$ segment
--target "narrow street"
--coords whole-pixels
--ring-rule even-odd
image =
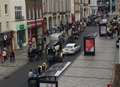
[[[29,63],[23,67],[19,69],[11,75],[8,77],[2,80],[0,80],[0,87],[27,87],[27,77],[29,69],[34,68],[36,68],[39,63],[39,62],[35,63],[31,63],[33,64]],[[92,27],[87,27],[87,28],[84,33],[83,32],[79,38],[78,42],[81,44],[82,44],[82,48],[83,46],[83,37],[88,34],[93,33],[98,31],[98,28],[95,26],[90,26]],[[65,61],[69,61],[73,62],[77,57],[79,57],[82,51],[74,55],[70,56],[66,56],[64,60]],[[24,59],[24,56],[23,57]]]

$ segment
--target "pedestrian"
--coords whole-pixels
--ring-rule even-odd
[[[22,46],[22,40],[20,40],[19,43],[19,47],[21,50]]]
[[[14,62],[15,60],[15,52],[12,50],[10,54],[10,62]]]
[[[32,47],[33,46],[29,45],[28,50],[28,57],[31,57]]]
[[[42,73],[42,66],[40,65],[38,65],[38,74],[41,75]]]
[[[42,70],[45,72],[47,69],[47,64],[44,62],[42,65]]]
[[[28,73],[28,78],[34,77],[33,76],[33,70],[31,68]]]
[[[4,61],[4,56],[3,58],[1,51],[0,54],[0,62],[3,63]]]
[[[2,56],[4,61],[3,61],[4,63],[7,59],[7,53],[5,49],[2,51]]]

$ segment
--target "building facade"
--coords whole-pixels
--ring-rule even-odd
[[[16,40],[16,48],[21,48],[22,46],[26,46],[27,44],[27,27],[26,18],[26,14],[25,1],[23,0],[13,0],[13,3],[12,1],[8,1],[10,2],[10,9],[12,6],[11,12],[10,12],[12,17],[10,18],[14,20],[11,20],[11,24],[9,25],[11,25],[11,29],[15,29],[12,31],[15,31],[15,35],[16,39],[15,42]],[[14,2],[14,6],[13,4]]]
[[[25,6],[25,1],[23,0],[0,0],[2,3],[0,5],[0,28],[1,26],[0,30],[2,34],[3,33],[2,35],[6,34],[4,35],[6,36],[3,36],[6,41],[3,42],[7,44],[13,44],[10,46],[14,49],[21,48],[19,47],[25,46],[27,41],[26,40],[26,28],[27,30],[26,24],[26,20],[25,22],[26,17]],[[10,34],[8,33],[11,32]],[[12,38],[9,38],[10,37]],[[10,42],[7,42],[8,41]]]
[[[116,8],[116,12],[119,16],[120,14],[120,0],[117,0],[116,2],[117,6],[116,4],[117,7]]]
[[[69,16],[70,10],[70,5],[69,7],[70,0],[43,0],[42,4],[43,2],[43,10],[44,18],[46,19],[47,23],[47,28],[48,30],[52,28],[54,26],[59,26],[62,22],[62,24],[66,24],[68,22],[69,18],[70,14]]]
[[[13,41],[12,34],[10,27],[10,18],[9,14],[10,16],[9,9],[9,4],[8,0],[0,0],[1,4],[0,2],[0,54],[2,49],[3,50],[5,48],[9,49],[7,50],[12,50],[13,48],[13,44],[12,39]]]
[[[79,20],[80,20],[80,0],[75,0],[74,3],[75,7],[74,5],[75,13],[75,17],[76,21]]]
[[[91,13],[92,15],[96,15],[97,13],[98,8],[97,4],[97,0],[91,0],[90,5],[91,9]]]
[[[112,15],[112,14],[116,12],[117,6],[117,0],[97,0],[98,10],[99,13],[102,14],[107,14],[108,13]]]
[[[80,0],[80,12],[81,18],[85,17],[89,17],[87,16],[91,15],[91,8],[90,3],[91,5],[91,0]]]
[[[40,49],[44,49],[42,48],[43,46],[43,36],[46,32],[46,26],[45,28],[46,24],[46,20],[43,16],[44,14],[43,13],[43,9],[42,0],[25,0],[26,6],[26,13],[27,21],[26,19],[27,23],[27,25],[28,31],[27,29],[28,37],[27,35],[28,39],[28,45],[29,43],[30,45],[31,41],[35,48],[36,48],[37,45]]]

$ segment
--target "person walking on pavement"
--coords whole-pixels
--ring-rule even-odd
[[[47,64],[44,62],[42,65],[42,70],[45,72],[47,69]]]
[[[2,54],[3,60],[5,61],[3,61],[4,63],[7,59],[7,53],[5,49],[3,49]]]
[[[0,52],[0,62],[3,63],[4,61],[4,57],[2,56],[2,52]]]
[[[21,50],[22,46],[22,40],[20,40],[19,43],[19,47]]]
[[[40,65],[38,65],[38,74],[41,75],[42,73],[42,66]]]

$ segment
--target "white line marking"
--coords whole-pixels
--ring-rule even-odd
[[[58,76],[68,67],[71,63],[72,62],[67,62],[66,65],[61,69],[63,70],[58,70],[55,74],[54,76]]]

